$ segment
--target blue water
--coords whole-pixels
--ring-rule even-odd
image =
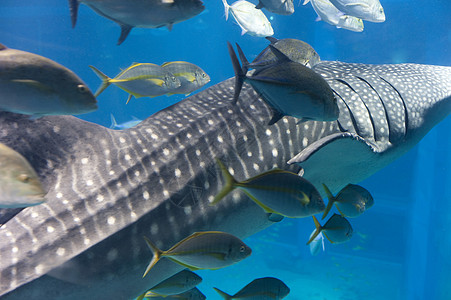
[[[375,206],[358,219],[351,219],[355,235],[349,243],[338,245],[326,244],[326,252],[312,258],[305,243],[313,228],[312,219],[286,220],[246,240],[253,249],[253,255],[241,263],[222,270],[198,272],[205,279],[199,288],[211,299],[220,299],[210,287],[216,286],[232,294],[256,277],[271,276],[280,278],[292,289],[287,299],[344,299],[451,299],[451,237],[449,233],[451,204],[451,119],[447,118],[427,135],[419,145],[393,164],[361,183],[374,195]],[[52,59],[73,70],[95,91],[101,82],[87,65],[93,65],[112,77],[133,62],[148,62],[160,64],[167,61],[182,60],[194,63],[203,68],[211,77],[210,86],[232,76],[233,72],[226,48],[226,41],[239,42],[250,60],[268,44],[265,39],[240,34],[240,30],[231,17],[226,23],[221,0],[205,0],[206,10],[194,18],[175,25],[171,33],[166,29],[134,29],[122,46],[115,46],[120,30],[116,24],[96,14],[84,4],[80,6],[77,26],[72,30],[67,1],[55,0],[2,0],[0,5],[0,42],[10,47],[32,52]],[[322,22],[315,22],[316,15],[311,6],[295,6],[296,12],[290,16],[280,16],[265,12],[270,18],[277,38],[298,38],[311,44],[323,59],[376,64],[408,62],[451,66],[451,1],[381,0],[387,19],[384,23],[365,23],[364,33],[356,33],[339,29]],[[111,85],[99,98],[99,111],[78,117],[109,127],[111,113],[119,123],[135,118],[144,119],[153,113],[184,98],[180,96],[134,99],[126,106],[127,93]]]

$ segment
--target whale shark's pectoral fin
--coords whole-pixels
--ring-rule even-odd
[[[369,168],[375,165],[381,164],[380,156],[381,152],[373,145],[355,133],[344,132],[340,132],[322,138],[314,142],[288,161],[288,164],[296,163],[302,166],[305,172],[305,177],[316,183],[333,183],[335,179],[344,176],[359,178],[351,175],[357,175]],[[324,171],[320,170],[327,170],[327,178],[324,177]],[[323,175],[319,175],[322,171]]]

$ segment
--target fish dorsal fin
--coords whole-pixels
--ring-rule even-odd
[[[121,28],[121,33],[117,43],[117,45],[119,45],[123,43],[129,34],[133,26],[126,24],[119,23],[121,24],[119,24]]]
[[[309,145],[294,157],[288,161],[288,164],[296,163],[303,167],[305,171],[304,177],[312,182],[325,183],[333,190],[335,188],[342,188],[333,186],[337,179],[344,176],[349,176],[351,182],[360,178],[365,171],[363,166],[369,161],[374,162],[380,162],[382,168],[383,163],[378,156],[382,155],[376,147],[355,133],[345,132],[340,132],[325,137]],[[327,174],[321,173],[322,167],[328,170]]]
[[[4,50],[8,48],[4,45],[0,43],[0,50]]]
[[[270,41],[271,44],[276,44],[274,43],[278,42],[278,39],[273,37],[267,36],[269,37],[264,37],[269,41]]]
[[[271,44],[270,43],[269,47],[272,52],[276,57],[278,60],[278,62],[289,62],[291,61],[289,57],[288,57],[283,53]]]

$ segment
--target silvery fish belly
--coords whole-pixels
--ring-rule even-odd
[[[385,22],[385,14],[382,6],[379,0],[329,0],[333,5],[342,12],[355,17],[372,22]]]
[[[323,76],[339,98],[340,118],[332,122],[307,122],[297,125],[294,118],[287,117],[271,126],[266,125],[271,118],[271,110],[249,85],[245,85],[237,103],[233,105],[233,79],[222,82],[153,115],[135,127],[122,131],[115,131],[68,116],[51,116],[32,121],[23,116],[9,113],[0,113],[0,141],[24,155],[39,175],[48,194],[46,203],[24,209],[4,225],[0,231],[0,296],[4,299],[130,299],[143,293],[150,287],[175,274],[183,268],[167,259],[160,260],[146,277],[141,277],[152,255],[142,236],[147,236],[161,249],[167,249],[193,232],[205,230],[221,230],[243,238],[258,232],[271,224],[266,213],[238,189],[214,206],[208,205],[224,184],[214,158],[224,162],[237,178],[248,178],[276,167],[296,172],[302,167],[306,178],[320,190],[324,182],[334,194],[350,182],[357,183],[385,166],[409,150],[434,126],[451,113],[451,67],[408,64],[392,65],[369,65],[322,61],[313,68]]]

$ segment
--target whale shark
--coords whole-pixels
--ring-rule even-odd
[[[161,259],[146,277],[142,276],[152,256],[143,237],[147,236],[161,249],[166,249],[196,231],[219,230],[244,238],[256,233],[276,222],[240,191],[234,191],[215,206],[209,205],[224,183],[215,159],[220,159],[238,181],[274,168],[279,168],[299,173],[319,188],[324,182],[334,194],[349,183],[358,183],[389,164],[412,148],[437,124],[451,113],[451,67],[412,64],[372,65],[323,61],[312,68],[327,81],[334,93],[340,109],[339,119],[331,122],[310,121],[299,124],[293,117],[287,117],[268,127],[273,112],[252,88],[245,84],[237,102],[233,104],[234,80],[228,79],[154,114],[136,126],[125,130],[113,130],[69,116],[49,116],[34,120],[22,115],[0,112],[0,141],[22,154],[37,171],[48,194],[46,203],[9,214],[0,230],[0,296],[5,299],[132,299],[156,284],[180,271],[183,267],[165,258]]]

